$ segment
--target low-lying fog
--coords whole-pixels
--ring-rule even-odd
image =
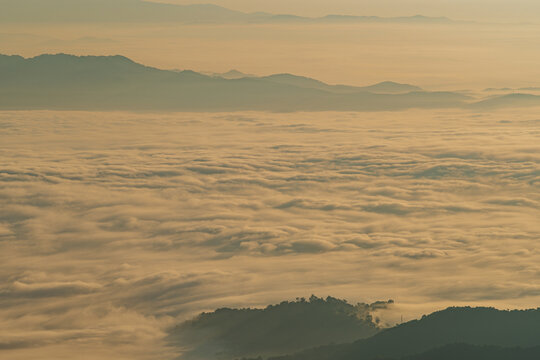
[[[166,358],[176,351],[163,345],[166,329],[197,313],[223,306],[260,306],[299,296],[330,295],[354,301],[396,300],[394,309],[380,315],[389,324],[449,305],[494,305],[504,308],[537,306],[540,299],[540,255],[537,244],[540,237],[540,121],[535,110],[481,114],[458,111],[413,111],[389,113],[316,113],[154,114],[54,112],[0,112],[0,347],[9,359],[34,359],[46,346],[48,359],[72,359],[75,354],[88,353],[87,359]]]

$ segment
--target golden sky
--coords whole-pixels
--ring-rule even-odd
[[[326,82],[356,85],[365,85],[388,80],[418,85],[430,89],[460,90],[465,89],[479,90],[490,87],[521,87],[538,86],[540,75],[540,26],[445,24],[424,25],[420,24],[321,24],[200,25],[140,24],[134,26],[123,24],[101,25],[34,25],[0,24],[0,35],[3,53],[35,56],[44,53],[70,53],[78,55],[100,55],[121,54],[146,65],[169,69],[189,69],[197,71],[220,72],[237,69],[246,73],[265,75],[277,73],[291,73],[315,78]]]
[[[34,24],[0,23],[0,53],[28,56],[64,52],[79,55],[104,55],[121,54],[146,65],[169,69],[187,69],[206,72],[224,72],[233,69],[252,74],[263,75],[278,73],[291,73],[315,78],[330,83],[365,85],[387,80],[415,84],[432,90],[479,90],[490,87],[524,87],[537,86],[540,73],[540,24],[535,24],[535,16],[540,10],[540,2],[520,0],[512,1],[481,0],[469,1],[389,1],[295,1],[219,0],[214,3],[244,11],[265,11],[315,16],[333,13],[344,14],[390,16],[407,16],[419,14],[477,21],[477,24],[452,23],[448,24],[401,24],[397,23],[323,24],[204,24],[194,25],[162,23],[132,25],[115,23],[101,24]],[[192,1],[176,2],[184,4]]]

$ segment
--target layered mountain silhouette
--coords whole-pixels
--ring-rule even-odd
[[[330,85],[314,79],[290,74],[277,74],[258,78],[235,71],[219,75],[213,74],[207,75],[191,71],[170,71],[144,66],[122,56],[79,56],[56,54],[28,58],[0,55],[0,109],[21,110],[39,109],[58,110],[122,110],[145,111],[242,111],[246,110],[283,112],[302,111],[393,111],[414,108],[468,108],[482,110],[509,107],[521,107],[540,106],[540,96],[523,93],[493,96],[479,101],[461,93],[453,92],[430,92],[413,85],[403,84],[388,81],[365,87],[338,85]]]
[[[204,75],[208,75],[216,77],[220,77],[226,79],[238,79],[252,77],[256,77],[255,75],[249,74],[244,73],[235,69],[231,69],[230,71],[223,73],[207,73]]]
[[[237,357],[266,356],[290,353],[322,344],[351,342],[355,340],[369,337],[380,331],[378,321],[370,314],[374,310],[390,306],[392,302],[380,302],[372,304],[362,304],[352,305],[343,300],[330,297],[324,299],[313,296],[309,299],[299,299],[291,302],[287,301],[261,309],[235,309],[223,308],[210,313],[204,313],[172,330],[169,339],[173,345],[189,350],[181,357],[185,359],[233,359]]]
[[[282,84],[291,85],[303,88],[319,89],[320,90],[343,94],[359,92],[361,91],[382,94],[396,94],[422,91],[421,88],[413,85],[401,84],[389,81],[379,83],[374,85],[363,87],[358,87],[342,85],[329,85],[317,80],[305,77],[297,76],[290,74],[277,74],[261,78],[271,82]]]
[[[451,23],[450,19],[442,17],[429,17],[418,15],[407,17],[384,18],[373,16],[356,16],[330,15],[323,17],[313,18],[284,14],[273,14],[261,12],[253,13],[247,13],[231,10],[220,6],[209,4],[180,5],[159,3],[141,0],[0,0],[0,21],[4,22],[55,23],[106,22],[161,22],[169,22],[190,24],[205,23],[297,23],[388,22],[415,23]]]
[[[251,110],[276,111],[357,111],[397,110],[411,108],[446,108],[463,106],[469,98],[458,93],[422,91],[413,86],[386,82],[369,87],[333,86],[312,79],[285,74],[258,78],[251,77],[232,79],[205,75],[191,71],[169,71],[148,67],[121,56],[77,56],[58,54],[54,55],[43,55],[32,58],[0,55],[0,109],[132,110],[183,111],[230,111]]]
[[[506,348],[505,353],[515,355],[522,359],[529,359],[529,354],[538,354],[540,343],[540,310],[514,311],[502,311],[491,308],[449,308],[410,322],[382,331],[368,339],[362,339],[350,344],[333,345],[323,346],[291,355],[275,358],[273,360],[367,360],[384,359],[433,360],[489,359],[496,351],[493,347]],[[495,359],[519,359],[513,356],[493,358]],[[458,346],[454,344],[465,344],[473,346]]]
[[[521,93],[513,93],[497,96],[491,97],[487,99],[477,102],[471,105],[472,108],[479,109],[501,108],[510,107],[525,107],[540,106],[540,96],[531,94]],[[530,89],[531,92],[535,90]]]

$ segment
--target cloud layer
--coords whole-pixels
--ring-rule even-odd
[[[0,325],[0,352],[13,359],[71,358],[78,351],[91,350],[90,359],[149,359],[175,357],[181,350],[165,346],[164,337],[170,327],[200,311],[226,306],[263,305],[314,293],[368,302],[391,298],[397,300],[396,311],[411,317],[445,304],[492,304],[506,307],[535,306],[540,298],[540,286],[535,285],[540,271],[540,258],[536,245],[540,235],[540,170],[539,121],[534,112],[481,114],[462,112],[409,111],[400,113],[202,114],[151,114],[47,112],[0,112]]]

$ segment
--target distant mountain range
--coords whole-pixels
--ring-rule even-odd
[[[480,101],[473,104],[469,107],[476,109],[490,109],[494,108],[517,107],[532,107],[540,105],[540,96],[532,94],[520,93],[512,93],[498,96],[494,96]],[[527,91],[535,91],[531,89]],[[524,88],[522,91],[526,91]]]
[[[468,97],[457,93],[420,91],[412,86],[387,82],[368,87],[332,86],[312,79],[286,74],[255,78],[228,79],[187,71],[176,72],[147,67],[120,56],[107,56],[103,57],[89,56],[80,57],[62,54],[40,56],[26,59],[19,56],[0,56],[0,109],[73,109],[96,110],[147,110],[170,111],[225,111],[248,110],[279,111],[309,111],[342,110],[350,111],[377,110],[396,110],[416,107],[421,108],[455,107],[463,105]]]
[[[32,58],[0,55],[0,109],[99,110],[170,111],[241,111],[245,110],[282,112],[301,111],[363,111],[400,110],[412,108],[464,108],[485,109],[503,107],[540,106],[540,96],[522,94],[502,95],[478,101],[466,95],[454,92],[431,92],[412,85],[385,82],[365,87],[327,84],[314,79],[288,74],[279,74],[262,77],[243,77],[237,73],[219,76],[203,74],[191,71],[176,71],[162,70],[142,65],[122,56],[78,56],[59,54],[55,55],[43,55]]]
[[[252,77],[257,77],[256,75],[243,73],[235,69],[233,69],[229,71],[224,73],[212,73],[214,72],[203,73],[203,74],[215,77],[218,77],[226,79],[238,79]]]
[[[388,81],[383,82],[370,86],[360,87],[341,85],[329,85],[317,80],[305,77],[288,74],[277,74],[259,78],[263,80],[279,84],[295,86],[307,89],[316,89],[329,92],[343,94],[351,94],[361,92],[368,92],[376,94],[401,94],[413,92],[419,92],[423,91],[420,87],[412,85],[404,84]]]
[[[385,18],[374,16],[329,15],[317,18],[313,18],[284,14],[273,14],[261,12],[251,13],[245,13],[210,4],[181,5],[158,3],[141,0],[0,0],[0,22],[39,23],[81,23],[104,22],[108,23],[117,22],[171,22],[192,24],[201,23],[316,23],[390,22],[407,23],[452,23],[450,19],[443,17],[428,17],[419,15],[404,17]]]

